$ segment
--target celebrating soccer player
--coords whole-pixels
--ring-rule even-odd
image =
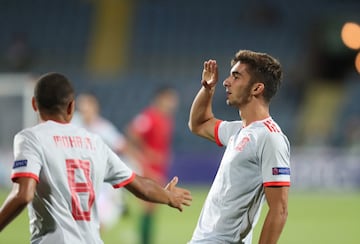
[[[270,117],[269,108],[270,101],[277,91],[281,81],[282,73],[280,63],[269,55],[246,50],[238,51],[231,63],[230,75],[223,82],[227,96],[226,103],[238,109],[241,120],[237,121],[224,121],[214,117],[212,110],[212,101],[218,80],[218,68],[215,60],[209,60],[205,62],[202,74],[202,87],[195,98],[190,111],[189,128],[195,134],[215,142],[220,146],[226,146],[226,150],[213,183],[202,210],[197,226],[189,243],[193,244],[202,243],[241,243],[250,244],[252,239],[252,232],[259,216],[263,200],[265,199],[269,207],[262,229],[260,239],[260,244],[269,244],[276,243],[279,238],[287,218],[288,191],[290,184],[290,148],[288,140],[274,120]]]

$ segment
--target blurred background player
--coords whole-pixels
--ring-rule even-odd
[[[80,125],[84,127],[90,131],[97,134],[101,136],[105,143],[107,143],[111,149],[115,152],[119,154],[123,154],[125,152],[126,142],[125,138],[116,127],[113,123],[101,116],[100,111],[100,107],[99,102],[95,95],[88,93],[82,93],[77,96],[76,103],[77,112],[72,122]]]
[[[71,122],[92,132],[99,135],[109,147],[123,159],[126,152],[126,140],[122,133],[117,129],[115,125],[100,115],[100,105],[96,96],[89,93],[82,93],[77,96],[76,103],[77,110],[76,115]],[[112,187],[107,184],[103,184],[98,198],[99,216],[102,229],[108,229],[114,226],[121,216],[123,214],[127,212],[127,208],[123,190],[117,191],[113,191]],[[127,163],[127,159],[123,161]]]
[[[130,124],[127,132],[130,146],[137,152],[137,161],[139,162],[143,176],[153,179],[161,185],[167,181],[169,164],[171,159],[171,155],[172,139],[174,127],[174,115],[178,106],[179,99],[177,91],[173,88],[168,86],[164,86],[157,89],[149,106],[136,116]],[[143,202],[144,211],[141,220],[140,230],[141,232],[141,240],[143,244],[151,243],[152,240],[154,211],[155,211],[155,205],[150,203]]]

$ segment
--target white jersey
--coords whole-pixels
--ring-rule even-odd
[[[95,121],[89,125],[86,124],[81,120],[80,115],[76,115],[74,119],[73,117],[72,123],[80,127],[84,127],[87,130],[91,132],[99,135],[110,148],[116,152],[120,151],[124,148],[125,144],[125,138],[123,134],[108,120],[102,117],[97,117]]]
[[[114,191],[109,184],[104,184],[101,189],[97,199],[97,207],[102,210],[99,213],[99,219],[102,228],[110,228],[118,222],[125,205],[123,198],[124,198],[122,190],[118,191]],[[125,138],[121,132],[108,120],[98,115],[91,123],[84,123],[84,122],[80,114],[77,111],[71,122],[72,123],[89,131],[100,136],[102,139],[114,152],[119,153],[124,149],[126,143]],[[123,155],[118,155],[129,167],[131,167]]]
[[[14,138],[14,154],[15,160],[12,173],[12,179],[20,177],[32,177],[38,182],[34,199],[28,206],[30,223],[31,243],[75,243],[94,244],[103,243],[99,234],[99,227],[98,214],[95,200],[103,182],[108,182],[116,189],[129,183],[134,179],[135,175],[99,137],[71,124],[62,124],[52,121],[48,121],[20,132]]]
[[[202,243],[212,244],[223,243],[251,243],[252,235],[252,231],[255,225],[259,215],[264,197],[264,187],[271,186],[290,186],[290,146],[286,137],[281,131],[278,125],[270,118],[264,120],[254,122],[244,128],[241,121],[235,121],[231,122],[223,121],[219,121],[215,128],[215,137],[217,144],[227,146],[217,173],[204,205],[191,241],[189,243],[193,244]]]

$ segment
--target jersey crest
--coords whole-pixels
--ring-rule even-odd
[[[236,150],[241,152],[249,141],[250,141],[250,137],[249,136],[245,136],[235,148]]]

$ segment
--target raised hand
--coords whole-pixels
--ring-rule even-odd
[[[192,205],[191,204],[192,198],[190,191],[187,190],[182,188],[176,187],[176,185],[178,182],[178,177],[175,176],[166,186],[165,189],[166,190],[170,192],[170,201],[168,205],[171,207],[176,208],[180,211],[184,210],[183,209],[183,205],[188,206]]]
[[[201,82],[204,87],[208,89],[210,89],[213,87],[215,87],[218,80],[218,67],[216,61],[217,60],[211,60],[211,59],[209,60],[204,62],[204,66],[202,74],[202,80]]]

